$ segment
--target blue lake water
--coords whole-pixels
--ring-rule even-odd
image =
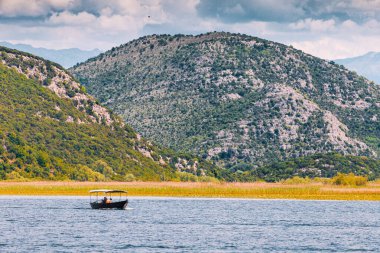
[[[0,252],[165,252],[342,252],[380,252],[380,202],[306,201],[268,200],[210,199],[148,198],[130,198],[129,210],[91,210],[87,198],[61,197],[20,197],[2,196],[0,200]]]

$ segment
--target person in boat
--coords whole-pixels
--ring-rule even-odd
[[[109,198],[105,197],[103,199],[103,204],[108,204],[112,203],[112,198],[108,199]]]

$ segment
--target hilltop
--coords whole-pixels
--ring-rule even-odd
[[[71,73],[103,104],[111,108],[146,138],[179,151],[191,152],[228,168],[236,166],[252,169],[274,163],[318,154],[337,153],[342,155],[363,156],[378,159],[380,146],[380,87],[340,65],[314,57],[294,48],[270,41],[246,35],[216,32],[196,36],[174,35],[155,35],[143,37],[112,49],[70,69]]]
[[[98,101],[87,93],[84,87],[79,84],[64,68],[57,64],[36,56],[0,46],[0,84],[2,92],[0,94],[0,179],[11,179],[22,180],[26,178],[61,180],[99,181],[114,180],[124,181],[141,180],[166,180],[178,177],[176,171],[189,172],[200,176],[213,175],[213,171],[216,167],[193,156],[179,155],[171,150],[159,147],[144,139],[110,110],[100,105]]]

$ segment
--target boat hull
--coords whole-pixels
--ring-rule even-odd
[[[121,201],[109,203],[98,202],[94,202],[90,203],[92,209],[126,209],[128,202],[128,200],[124,200],[126,201]]]

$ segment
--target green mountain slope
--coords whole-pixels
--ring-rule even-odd
[[[223,33],[210,33],[197,36],[169,35],[147,36],[120,46],[74,67],[70,70],[86,87],[91,94],[121,115],[124,120],[147,138],[161,143],[178,151],[192,152],[228,167],[244,163],[255,168],[278,161],[321,153],[337,152],[346,155],[362,155],[375,158],[379,156],[380,142],[380,87],[372,84],[364,78],[338,65],[306,54],[291,47],[246,35]]]
[[[356,175],[361,175],[366,176],[371,180],[380,178],[380,161],[376,159],[372,159],[364,156],[358,156],[342,155],[338,153],[329,153],[325,154],[313,154],[313,155],[289,159],[285,161],[277,162],[255,168],[246,164],[237,164],[230,168],[227,174],[223,175],[226,180],[253,181],[260,179],[271,182],[274,182],[294,177],[294,176],[314,178],[318,177],[329,178],[334,177],[338,172],[343,173],[353,173]]]
[[[160,148],[145,140],[132,129],[106,108],[100,106],[94,98],[86,94],[84,87],[80,86],[63,68],[58,65],[35,56],[6,48],[0,47],[0,130],[0,179],[14,179],[25,178],[91,180],[164,180],[176,177],[175,170],[185,171],[200,175],[212,175],[215,167],[203,161],[190,156],[179,155],[170,150]]]

